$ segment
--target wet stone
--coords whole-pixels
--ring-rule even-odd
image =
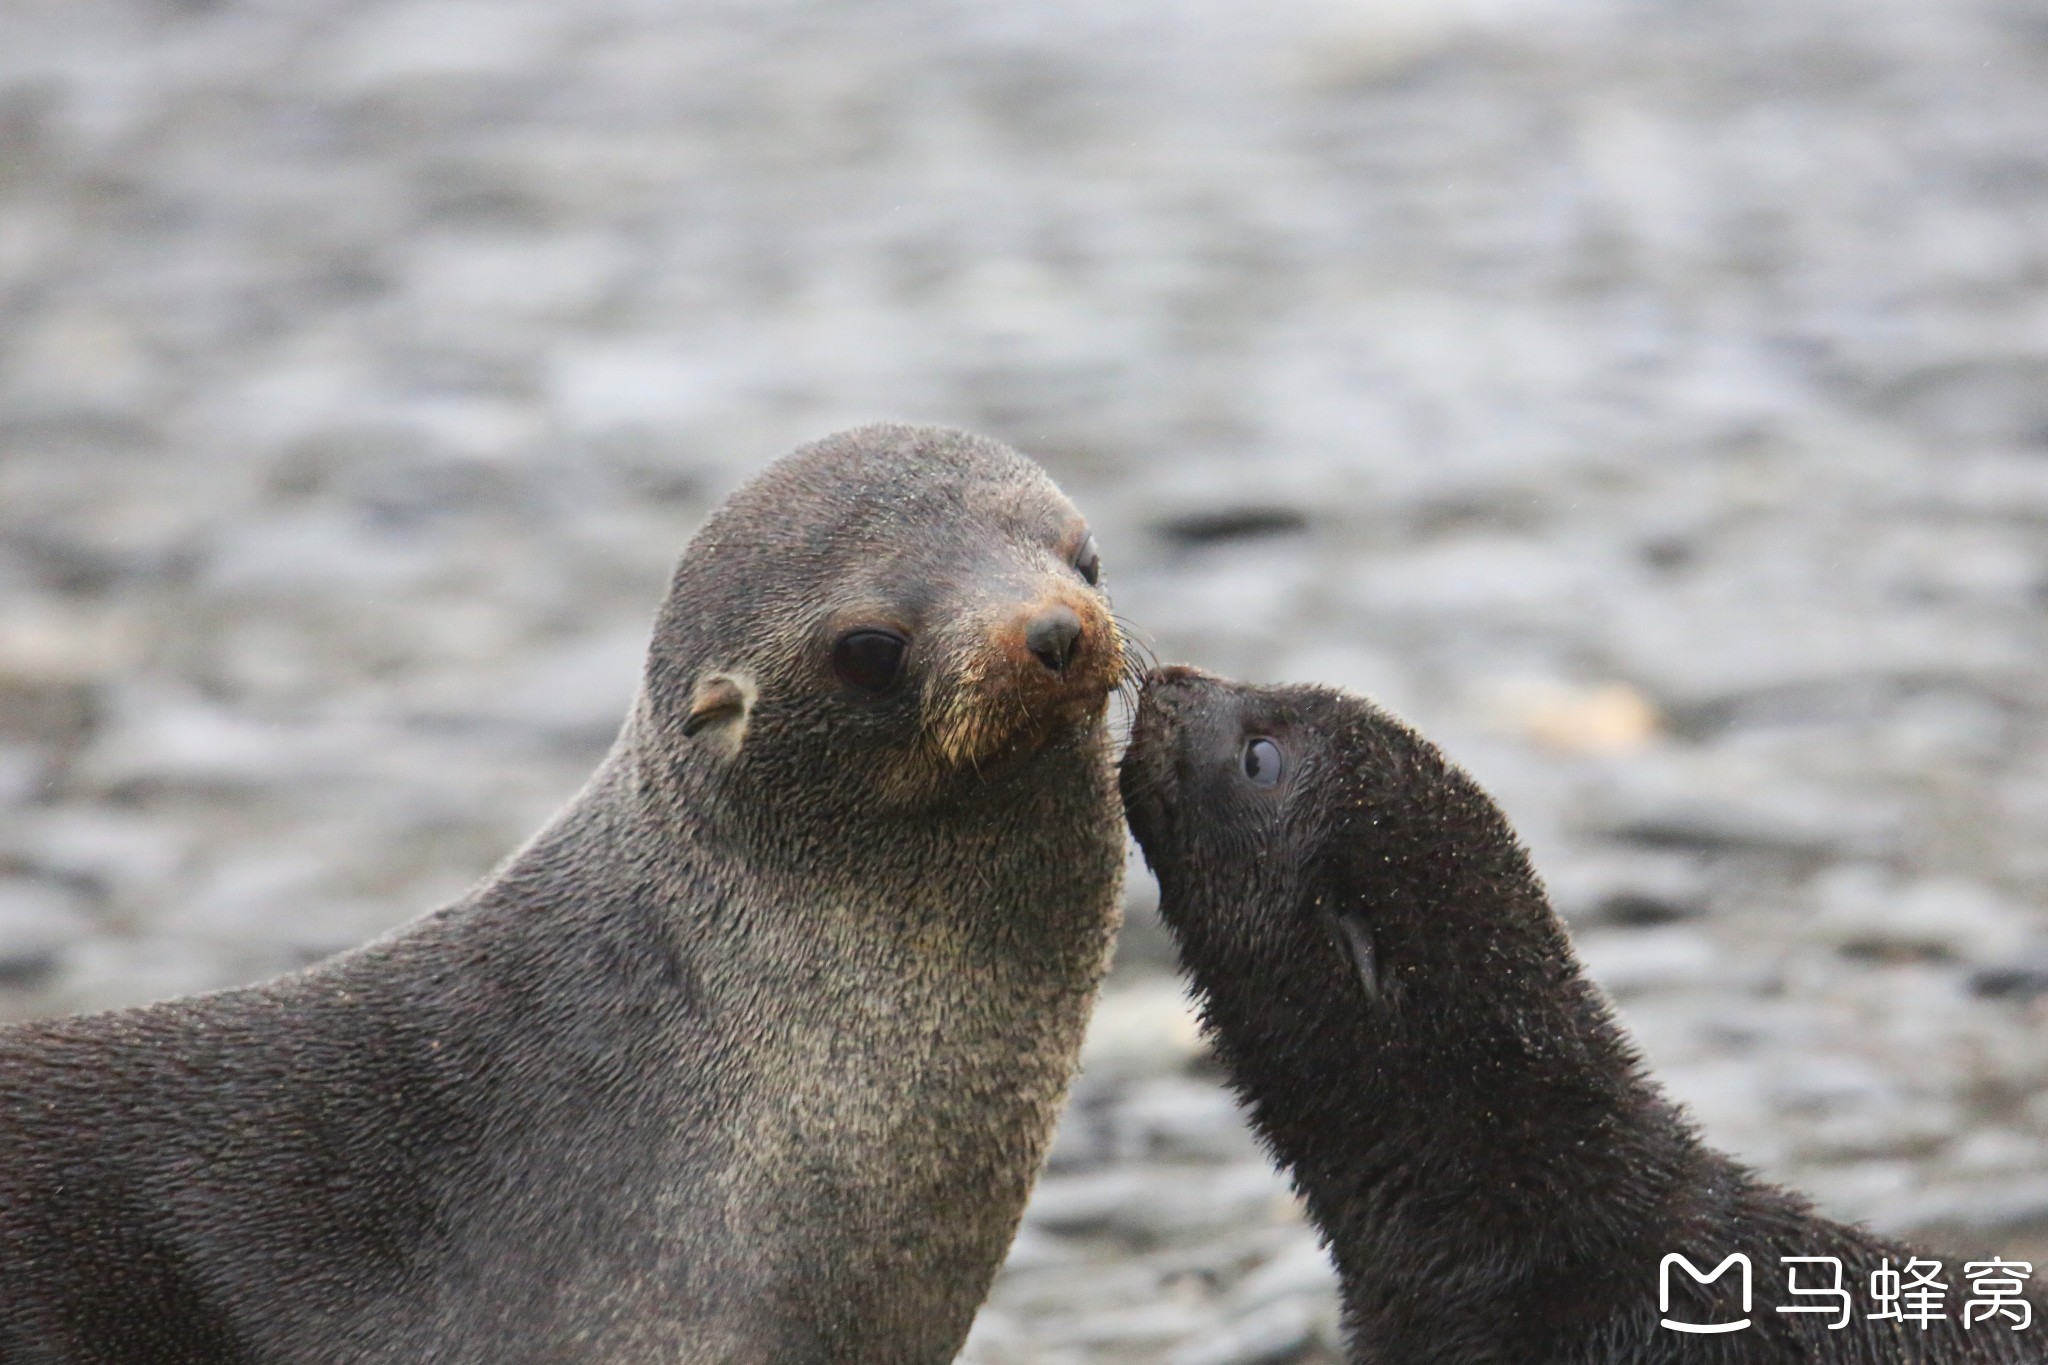
[[[1720,963],[1720,953],[1713,939],[1698,929],[1682,926],[1597,930],[1575,935],[1575,946],[1590,975],[1608,992],[1620,996],[1710,984]]]
[[[2013,961],[2024,953],[2048,951],[2031,915],[1981,883],[1957,876],[1934,877],[1902,882],[1867,864],[1846,864],[1831,869],[1815,882],[1814,894],[1818,909],[1818,929],[1835,937],[1845,952],[1873,955],[1920,955],[1962,959],[1995,967]]]
[[[1183,545],[1201,545],[1230,540],[1253,539],[1266,536],[1293,534],[1306,530],[1309,524],[1306,515],[1297,509],[1278,507],[1246,506],[1206,511],[1191,511],[1157,523],[1158,534],[1168,541]]]

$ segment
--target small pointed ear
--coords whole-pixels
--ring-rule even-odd
[[[1381,1003],[1386,993],[1386,982],[1382,974],[1380,959],[1371,930],[1354,916],[1337,912],[1323,911],[1324,926],[1338,950],[1348,957],[1354,966],[1368,1002],[1376,1005]]]
[[[701,676],[693,692],[690,707],[681,727],[685,737],[704,736],[719,743],[728,754],[738,752],[757,692],[751,679],[739,673],[715,672]]]

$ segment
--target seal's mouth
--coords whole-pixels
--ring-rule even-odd
[[[1062,591],[1045,594],[982,632],[927,701],[932,719],[926,730],[934,762],[944,769],[980,768],[1005,757],[1037,750],[1063,736],[1098,726],[1106,716],[1109,698],[1125,675],[1126,651],[1122,633],[1099,596],[1091,592]]]
[[[1186,720],[1207,693],[1221,681],[1197,669],[1182,665],[1170,665],[1152,669],[1143,679],[1127,745],[1119,769],[1119,783],[1127,820],[1134,835],[1150,860],[1171,835],[1182,787],[1188,777]]]

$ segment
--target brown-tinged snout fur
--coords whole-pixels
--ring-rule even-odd
[[[1102,716],[1108,697],[1125,672],[1123,639],[1101,595],[1079,585],[1046,581],[1037,593],[1023,600],[1000,601],[964,624],[955,668],[938,670],[933,686],[931,748],[943,764],[954,767],[980,763],[1012,749],[1034,747],[1054,733],[1090,725]]]

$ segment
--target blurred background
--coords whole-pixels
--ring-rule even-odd
[[[2048,8],[2018,0],[1303,0],[975,5],[910,0],[6,0],[0,38],[0,1018],[109,1006],[253,979],[333,953],[462,890],[576,789],[622,715],[671,560],[712,502],[798,440],[873,417],[950,421],[1039,455],[1095,522],[1117,604],[1164,655],[1247,676],[1358,686],[1418,722],[1497,793],[1528,838],[1591,967],[1711,1137],[1846,1215],[1956,1251],[2048,1254]],[[1331,1361],[1333,1313],[1323,1257],[1202,1056],[1139,872],[1121,956],[1049,1174],[965,1359],[978,1363]]]

